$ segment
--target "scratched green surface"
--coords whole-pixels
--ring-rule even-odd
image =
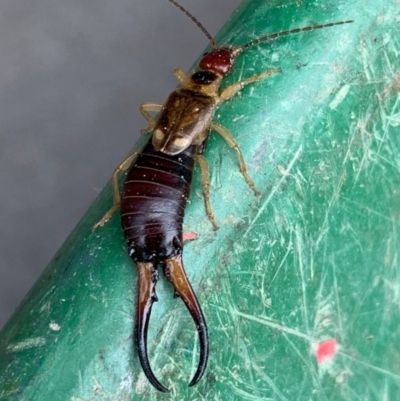
[[[397,1],[368,2],[331,0],[289,2],[256,0],[244,2],[218,37],[219,42],[242,43],[266,33],[317,23],[354,18],[355,24],[286,37],[250,50],[240,58],[228,83],[272,67],[282,66],[283,73],[249,87],[218,111],[215,119],[229,129],[240,144],[250,172],[262,194],[256,199],[239,174],[234,154],[219,137],[212,137],[207,155],[211,169],[212,204],[221,229],[214,233],[204,213],[197,170],[184,230],[197,233],[198,239],[186,245],[184,255],[187,273],[197,292],[208,322],[211,346],[209,363],[204,379],[193,389],[186,386],[197,364],[197,337],[187,311],[163,279],[158,284],[159,303],[155,305],[149,336],[149,352],[156,375],[172,390],[168,396],[155,391],[143,376],[132,342],[136,289],[136,273],[126,253],[117,215],[107,226],[93,234],[89,230],[110,205],[110,188],[103,192],[65,244],[0,335],[0,400],[58,401],[67,400],[301,400],[400,400],[400,116],[399,9]],[[336,354],[327,363],[317,364],[316,344],[334,338],[338,345]]]

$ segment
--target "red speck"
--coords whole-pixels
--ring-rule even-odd
[[[337,348],[337,343],[336,339],[332,339],[325,341],[318,344],[315,351],[317,360],[320,364],[324,363],[333,358],[336,352]]]
[[[193,232],[189,232],[187,233],[183,233],[183,240],[186,241],[191,241],[197,239],[197,234]]]

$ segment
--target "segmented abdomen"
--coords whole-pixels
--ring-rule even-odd
[[[170,156],[155,150],[150,141],[132,164],[124,182],[121,198],[121,221],[128,246],[129,254],[135,262],[163,261],[182,252],[182,225],[186,203],[189,195],[194,163],[194,154],[196,147],[192,145],[186,151],[174,156]]]

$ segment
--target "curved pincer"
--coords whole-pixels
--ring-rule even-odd
[[[156,264],[152,262],[136,262],[138,273],[138,299],[136,327],[136,338],[139,357],[141,365],[146,376],[152,385],[158,390],[164,392],[170,391],[160,383],[155,376],[152,370],[148,359],[147,346],[147,334],[151,311],[153,303],[157,300],[155,289],[158,278],[158,272],[156,268]],[[207,364],[209,347],[207,329],[204,317],[198,301],[194,292],[186,276],[183,266],[181,256],[178,255],[164,261],[164,271],[167,277],[174,287],[175,294],[181,298],[185,304],[195,322],[199,334],[200,342],[200,355],[198,368],[191,381],[189,386],[193,386],[200,380],[204,373]]]
[[[168,279],[172,284],[175,290],[175,294],[182,299],[190,313],[196,325],[200,341],[200,355],[198,367],[189,385],[189,386],[193,386],[200,380],[204,373],[207,363],[209,350],[207,326],[200,306],[196,296],[186,276],[183,265],[181,255],[178,255],[164,261],[164,272]]]
[[[152,305],[157,299],[155,288],[158,277],[158,272],[153,262],[136,262],[136,266],[138,270],[138,301],[136,323],[136,339],[139,358],[142,368],[147,378],[156,389],[162,392],[169,392],[169,390],[160,383],[155,376],[152,370],[148,359],[147,346],[147,334]]]

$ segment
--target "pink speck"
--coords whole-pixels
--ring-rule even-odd
[[[189,232],[187,233],[183,233],[183,240],[186,241],[191,241],[197,239],[197,234],[193,232]]]
[[[317,360],[320,364],[324,363],[333,358],[337,350],[337,343],[336,339],[331,339],[317,344],[316,351],[315,350]]]

